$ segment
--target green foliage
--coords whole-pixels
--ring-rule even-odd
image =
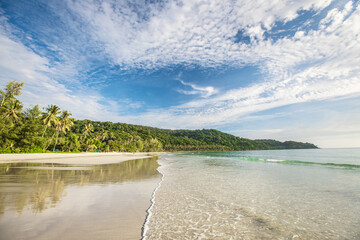
[[[21,90],[25,83],[21,83],[17,81],[14,80],[14,81],[9,82],[4,90],[0,90],[0,100],[1,98],[0,107],[2,107],[8,103],[15,102],[16,100],[16,98],[14,97],[21,95]]]
[[[103,151],[127,151],[131,152],[136,151],[154,152],[165,151],[218,151],[251,150],[308,148],[316,148],[314,144],[289,141],[285,142],[281,142],[274,140],[252,140],[233,136],[233,135],[224,133],[214,129],[192,130],[173,130],[161,129],[143,126],[120,123],[102,122],[86,120],[76,120],[71,131],[78,133],[86,132],[90,125],[93,129],[91,135],[101,140],[104,147]]]
[[[253,140],[237,137],[214,129],[192,130],[171,130],[121,123],[102,122],[86,120],[77,120],[70,118],[71,112],[63,111],[56,105],[50,105],[42,112],[38,105],[23,111],[21,102],[15,97],[20,95],[23,84],[12,80],[4,90],[0,90],[1,103],[0,112],[0,153],[35,152],[46,152],[50,150],[66,152],[93,151],[111,151],[134,152],[140,151],[153,152],[168,151],[172,152],[181,151],[226,151],[272,149],[316,148],[314,144],[290,141],[282,142],[274,140]]]

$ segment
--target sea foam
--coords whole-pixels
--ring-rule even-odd
[[[155,196],[157,191],[161,186],[161,185],[164,180],[165,176],[164,177],[164,173],[161,169],[165,167],[161,165],[157,170],[162,176],[159,183],[155,189],[154,190],[152,194],[152,196],[150,202],[151,202],[150,207],[146,210],[147,214],[142,228],[142,240],[146,240],[146,234],[149,228],[148,225],[148,223],[152,215],[152,209],[155,203]]]

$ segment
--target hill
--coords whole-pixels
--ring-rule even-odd
[[[27,152],[65,151],[69,152],[86,151],[119,151],[130,152],[143,151],[148,152],[171,151],[227,151],[277,149],[317,148],[314,144],[290,141],[282,142],[274,140],[253,140],[237,137],[214,129],[192,130],[171,130],[121,123],[103,122],[87,120],[76,120],[71,117],[71,112],[63,111],[56,105],[51,105],[41,111],[38,105],[24,110],[21,102],[16,97],[20,95],[24,83],[13,81],[8,83],[7,87],[0,91],[0,153]]]
[[[80,134],[85,127],[90,124],[94,127],[93,134],[99,136],[103,136],[103,142],[110,151],[145,151],[229,151],[252,150],[279,149],[294,149],[317,148],[314,144],[291,141],[282,142],[274,140],[252,140],[238,137],[213,129],[191,130],[174,130],[162,129],[144,126],[121,123],[102,122],[86,120],[75,121],[73,132]]]

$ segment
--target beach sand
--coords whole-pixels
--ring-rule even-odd
[[[44,163],[67,164],[82,164],[91,165],[108,164],[117,163],[125,161],[137,159],[148,158],[153,157],[147,153],[35,153],[33,154],[0,154],[0,163],[30,162],[35,163]]]
[[[154,157],[146,153],[47,153],[45,154],[0,154],[0,163],[14,163],[13,170],[1,173],[0,194],[3,198],[0,204],[0,225],[1,239],[121,239],[140,239],[142,228],[146,215],[146,211],[150,206],[150,201],[152,193],[160,181],[160,175],[157,171],[157,163]],[[41,165],[28,167],[26,163],[38,163]],[[52,167],[51,163],[64,165]],[[34,196],[44,196],[41,200]],[[54,203],[53,198],[59,199]],[[20,201],[22,206],[17,206]]]

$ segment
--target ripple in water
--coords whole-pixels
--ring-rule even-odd
[[[360,220],[360,168],[350,169],[341,169],[323,165],[289,165],[278,162],[256,161],[243,161],[238,158],[184,154],[164,156],[160,161],[163,180],[154,195],[154,203],[151,208],[151,214],[146,223],[146,229],[144,239],[328,239],[360,239],[360,234],[358,227]]]

